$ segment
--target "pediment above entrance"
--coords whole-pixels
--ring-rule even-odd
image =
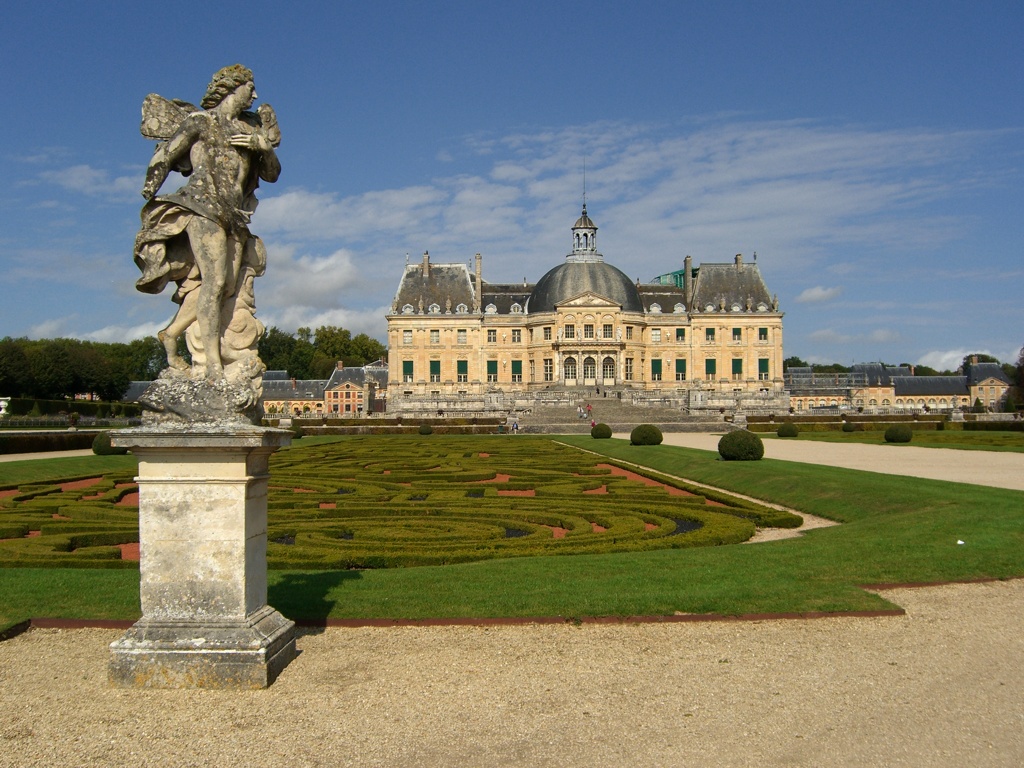
[[[556,309],[572,308],[576,309],[581,308],[617,309],[622,308],[620,304],[605,297],[591,292],[586,292],[556,304]]]

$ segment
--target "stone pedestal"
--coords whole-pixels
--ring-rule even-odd
[[[109,673],[112,684],[130,687],[191,688],[266,688],[295,655],[294,624],[267,604],[267,505],[268,463],[271,453],[291,442],[289,432],[243,425],[217,426],[197,425],[185,428],[145,427],[112,433],[112,445],[130,448],[139,460],[140,557],[142,618],[111,646]]]

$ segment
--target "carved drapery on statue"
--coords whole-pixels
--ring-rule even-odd
[[[255,315],[254,279],[265,273],[266,251],[262,241],[248,230],[257,202],[255,194],[260,179],[274,183],[281,170],[275,151],[282,137],[272,108],[264,103],[254,112],[247,111],[256,96],[251,71],[237,64],[215,73],[200,107],[150,94],[143,102],[142,135],[159,141],[147,171],[140,230],[136,238],[134,259],[143,274],[136,283],[139,291],[160,294],[170,281],[177,285],[171,300],[179,305],[175,318],[157,335],[167,351],[168,367],[139,401],[151,412],[150,419],[184,419],[188,421],[256,420],[264,368],[256,349],[265,328]],[[187,184],[171,194],[157,194],[171,170],[186,176]],[[191,366],[178,353],[178,342],[184,336],[191,358]]]

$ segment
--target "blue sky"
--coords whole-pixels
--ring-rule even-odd
[[[6,4],[0,60],[5,181],[0,193],[0,335],[122,340],[155,333],[174,313],[168,292],[156,297],[135,292],[132,256],[144,171],[154,145],[139,134],[140,104],[148,92],[198,103],[214,70],[238,61],[254,69],[260,100],[274,105],[283,131],[280,181],[263,187],[252,229],[268,244],[269,267],[256,286],[260,318],[285,330],[332,323],[384,339],[385,318],[405,262],[429,251],[434,262],[467,262],[480,251],[489,282],[535,281],[570,250],[570,228],[579,213],[586,162],[587,201],[606,260],[642,281],[679,268],[688,253],[700,264],[753,255],[785,314],[785,353],[814,361],[923,363],[943,369],[975,350],[1012,362],[1024,341],[1022,290],[1024,283],[1024,3],[1008,2],[450,2],[222,3],[16,2]]]

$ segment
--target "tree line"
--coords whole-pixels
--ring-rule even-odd
[[[0,340],[0,396],[55,400],[90,394],[107,401],[119,401],[132,381],[151,381],[166,367],[166,353],[161,343],[153,336],[124,343],[106,343],[64,338],[34,340],[6,337]],[[321,326],[314,331],[301,327],[294,335],[271,326],[259,343],[259,354],[269,370],[287,370],[291,377],[299,379],[327,379],[339,360],[347,366],[362,366],[386,355],[386,346],[363,333],[353,336],[349,330],[332,326]]]

